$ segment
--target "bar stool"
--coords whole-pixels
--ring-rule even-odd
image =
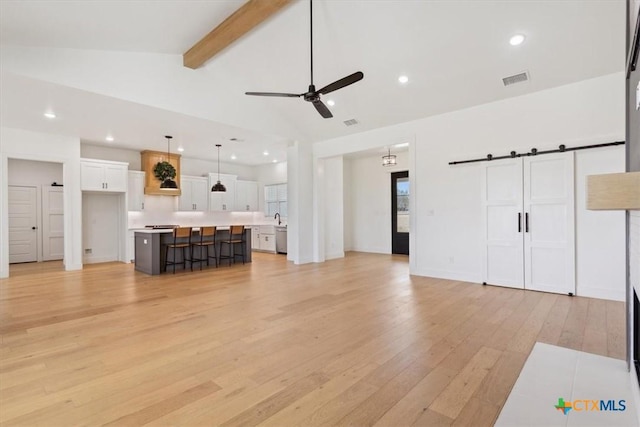
[[[218,267],[216,244],[216,226],[207,226],[205,227],[200,227],[200,240],[191,243],[191,264],[197,261],[200,265],[200,270],[202,270],[202,264],[205,260],[208,267],[209,265],[209,259],[213,258],[215,262],[215,266]],[[200,251],[200,258],[195,258],[193,249],[197,247]],[[209,250],[209,246],[213,246],[213,256],[210,255]],[[206,254],[203,258],[203,249]]]
[[[187,254],[191,247],[191,241],[192,227],[177,227],[173,229],[173,242],[166,245],[164,269],[165,272],[168,265],[173,265],[173,272],[175,275],[175,264],[182,264],[184,269],[186,269]],[[182,262],[176,262],[176,249],[182,249]],[[170,248],[173,249],[173,261],[169,263],[168,257]],[[177,239],[182,239],[184,238],[188,238],[188,242],[182,242],[178,243]],[[191,262],[191,270],[193,270],[193,266]]]
[[[229,237],[225,240],[221,240],[221,244],[220,259],[229,259],[229,265],[231,265],[231,259],[235,264],[235,259],[236,255],[242,255],[243,264],[245,263],[245,259],[246,255],[245,250],[245,230],[243,225],[232,225],[229,230]],[[222,255],[224,244],[227,244],[229,248],[228,255]],[[235,249],[235,244],[241,244],[241,254],[236,254]]]

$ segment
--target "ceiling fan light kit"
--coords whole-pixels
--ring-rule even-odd
[[[313,11],[312,0],[310,0],[310,83],[307,92],[298,94],[290,93],[264,92],[245,92],[245,95],[275,97],[286,97],[297,98],[302,97],[306,102],[311,102],[318,112],[324,118],[329,118],[333,117],[332,113],[324,103],[320,100],[320,95],[324,95],[345,87],[357,82],[363,79],[364,75],[361,70],[327,85],[317,91],[313,81]]]

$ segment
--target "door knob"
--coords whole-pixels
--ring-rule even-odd
[[[36,230],[37,228],[38,227],[34,226],[33,225],[32,230]]]

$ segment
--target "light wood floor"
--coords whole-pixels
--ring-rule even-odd
[[[66,426],[78,425],[159,425],[290,426],[341,425],[376,426],[492,425],[535,341],[539,341],[618,358],[624,358],[624,306],[619,303],[409,276],[406,258],[350,252],[345,259],[300,266],[287,263],[284,256],[256,254],[252,264],[152,277],[135,272],[130,264],[91,265],[78,272],[41,271],[26,275],[27,266],[12,266],[14,277],[0,281],[0,424]]]

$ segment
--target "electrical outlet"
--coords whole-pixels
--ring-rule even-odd
[[[92,249],[90,248],[86,248],[88,249],[85,249],[84,253],[87,254],[92,254]]]

